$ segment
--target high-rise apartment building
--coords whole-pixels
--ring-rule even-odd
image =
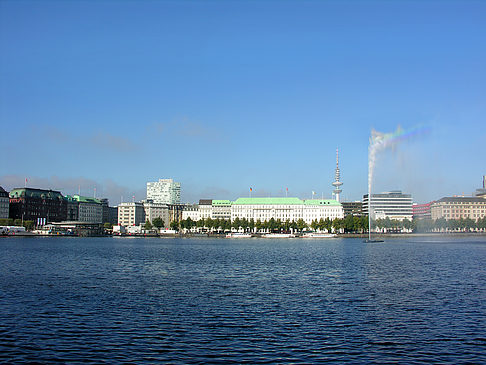
[[[168,204],[180,204],[181,197],[181,187],[180,183],[172,181],[174,179],[160,179],[156,182],[147,182],[147,200],[151,200],[155,203]]]

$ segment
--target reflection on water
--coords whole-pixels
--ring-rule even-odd
[[[33,361],[134,362],[170,361],[183,363],[194,362],[296,362],[305,363],[329,360],[338,362],[486,362],[486,240],[482,238],[436,238],[395,239],[379,244],[365,244],[359,239],[307,240],[237,240],[186,239],[56,238],[0,238],[0,361],[11,362]]]

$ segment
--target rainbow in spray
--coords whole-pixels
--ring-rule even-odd
[[[377,153],[388,148],[395,148],[399,143],[427,133],[431,130],[429,127],[424,125],[420,125],[407,130],[405,130],[399,126],[397,127],[396,131],[389,133],[383,133],[372,129],[369,141],[369,158],[368,187],[369,198],[371,196],[371,188],[373,177],[373,173],[375,165]]]

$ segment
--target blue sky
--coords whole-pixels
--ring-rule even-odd
[[[27,176],[29,186],[59,189],[65,194],[80,193],[108,197],[113,205],[123,200],[144,199],[146,182],[169,177],[181,182],[184,202],[192,202],[202,198],[234,199],[246,195],[252,186],[254,196],[283,196],[288,186],[290,195],[309,199],[312,190],[327,198],[331,196],[336,151],[339,147],[344,199],[359,200],[367,190],[367,149],[371,128],[384,132],[426,124],[431,130],[379,155],[373,191],[401,190],[411,193],[418,203],[454,194],[469,194],[481,185],[481,176],[486,174],[486,1],[117,1],[0,1],[0,121],[2,129],[0,184],[7,189],[22,186]]]

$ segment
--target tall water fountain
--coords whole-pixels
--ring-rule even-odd
[[[397,131],[390,133],[383,133],[372,129],[369,141],[368,156],[368,217],[369,233],[367,242],[380,242],[383,240],[371,240],[371,208],[372,190],[373,174],[376,161],[376,157],[379,152],[388,148],[396,146],[400,142],[422,133],[426,132],[430,129],[425,126],[418,126],[406,131],[399,126],[398,125]]]

